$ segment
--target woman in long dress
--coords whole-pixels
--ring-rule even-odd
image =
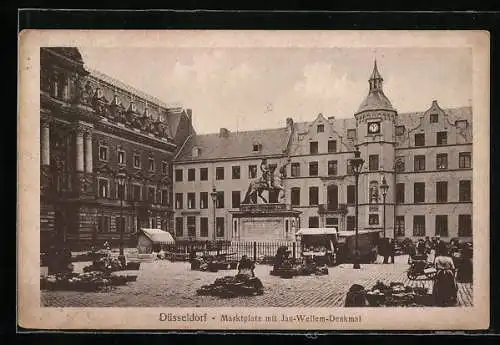
[[[449,306],[454,306],[457,301],[457,286],[455,278],[455,267],[452,259],[449,255],[447,247],[444,242],[440,242],[437,249],[434,262],[437,273],[434,281],[433,292],[434,301],[436,306],[444,307]]]

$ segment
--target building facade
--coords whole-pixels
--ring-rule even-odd
[[[388,237],[408,237],[415,238],[439,236],[443,238],[457,237],[472,240],[472,107],[444,109],[434,100],[424,112],[398,114],[383,91],[383,80],[375,63],[369,82],[368,94],[352,118],[338,119],[320,114],[311,122],[294,123],[293,119],[287,118],[284,128],[232,133],[222,128],[219,134],[194,135],[187,138],[174,159],[174,172],[175,234],[177,238],[209,240],[214,239],[236,240],[241,239],[231,213],[239,208],[250,182],[261,175],[259,168],[262,158],[279,167],[286,164],[285,202],[295,210],[301,211],[300,222],[294,227],[337,227],[341,230],[355,231],[355,180],[350,165],[356,146],[360,150],[364,163],[359,179],[359,229],[380,229]],[[388,186],[385,201],[380,188],[383,178]],[[277,195],[264,195],[270,202],[278,202]]]
[[[107,240],[116,246],[123,225],[125,242],[131,240],[139,227],[159,228],[172,231],[172,159],[177,149],[192,132],[191,111],[177,106],[169,106],[97,71],[88,71],[77,48],[41,48],[40,105],[41,181],[41,250],[60,240],[72,246],[86,245],[94,241],[102,242]],[[120,186],[120,176],[125,178]]]

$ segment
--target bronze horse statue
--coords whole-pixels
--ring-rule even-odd
[[[243,201],[241,202],[244,204],[255,203],[256,197],[257,196],[262,199],[265,203],[269,202],[261,195],[265,191],[278,191],[279,195],[279,200],[285,199],[285,189],[283,185],[283,180],[286,174],[286,167],[290,161],[289,159],[284,165],[280,167],[279,171],[279,175],[275,175],[273,171],[277,168],[272,168],[270,172],[272,181],[272,186],[269,186],[267,181],[261,178],[251,181],[249,185]]]

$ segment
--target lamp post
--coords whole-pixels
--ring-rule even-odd
[[[380,186],[381,191],[383,198],[383,233],[385,239],[386,237],[386,199],[387,191],[389,187],[386,181],[385,176],[383,176],[381,185]]]
[[[217,196],[217,192],[215,187],[213,187],[211,194],[210,194],[213,201],[213,236],[214,246],[216,246],[216,208]]]
[[[119,191],[121,191],[120,195],[120,234],[119,251],[119,255],[118,259],[123,266],[125,265],[124,246],[124,228],[123,213],[123,209],[124,189],[125,185],[126,175],[123,171],[120,171],[116,176],[119,187]]]
[[[360,269],[360,255],[358,247],[358,233],[359,229],[358,212],[358,191],[359,177],[364,161],[360,156],[360,151],[357,145],[354,153],[355,157],[350,161],[355,179],[355,201],[356,199],[355,208],[355,220],[356,224],[355,229],[355,247],[354,260],[353,269]]]

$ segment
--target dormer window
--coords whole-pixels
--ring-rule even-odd
[[[430,123],[437,123],[438,121],[438,114],[431,114],[430,117]]]
[[[259,152],[261,149],[261,144],[253,144],[253,147],[252,151],[255,152]]]
[[[201,149],[198,147],[194,147],[192,150],[192,157],[194,157],[194,158],[199,156],[200,154]]]
[[[322,124],[318,124],[317,127],[317,133],[323,133],[324,131],[324,125]]]

